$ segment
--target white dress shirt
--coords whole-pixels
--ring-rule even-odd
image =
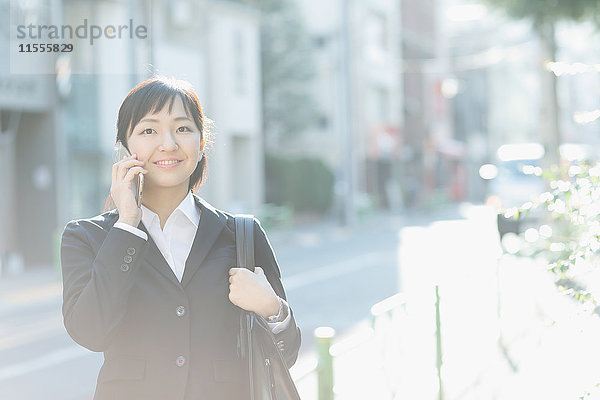
[[[189,193],[167,219],[163,229],[161,228],[159,216],[142,204],[142,221],[160,251],[180,283],[184,273],[186,260],[191,250],[201,216],[200,208],[196,207],[195,200],[191,192]],[[288,325],[291,318],[287,303],[282,299],[282,303],[286,317],[282,322],[268,323],[275,334],[284,330]],[[117,222],[113,227],[125,230],[147,240],[147,234],[143,231],[128,224]]]

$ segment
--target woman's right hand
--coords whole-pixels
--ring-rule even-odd
[[[112,171],[112,182],[110,190],[111,197],[119,213],[119,218],[118,222],[122,222],[137,227],[141,219],[142,211],[138,206],[132,188],[134,176],[140,173],[146,174],[148,171],[142,167],[144,162],[136,159],[136,153],[113,164]]]

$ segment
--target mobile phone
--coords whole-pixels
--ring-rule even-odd
[[[144,175],[140,173],[135,175],[132,186],[132,190],[138,207],[141,207],[142,201],[143,190],[144,182]],[[124,145],[119,140],[115,147],[116,152],[117,156],[117,160],[115,162],[131,155]]]

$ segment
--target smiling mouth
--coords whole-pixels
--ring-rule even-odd
[[[169,160],[167,161],[162,161],[154,162],[155,165],[164,166],[170,166],[178,164],[182,162],[182,160]]]

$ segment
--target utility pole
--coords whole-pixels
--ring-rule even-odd
[[[341,73],[340,80],[340,106],[341,110],[340,117],[340,128],[343,140],[343,155],[340,163],[341,167],[342,193],[342,225],[349,226],[353,224],[355,219],[354,204],[354,136],[352,120],[352,104],[351,41],[350,14],[350,5],[351,0],[341,0],[341,37],[340,66]]]

